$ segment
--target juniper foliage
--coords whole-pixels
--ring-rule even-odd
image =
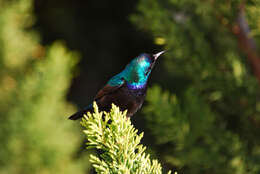
[[[162,170],[160,163],[156,160],[151,160],[149,154],[148,156],[145,152],[146,147],[139,143],[143,137],[143,133],[138,134],[138,130],[132,125],[130,119],[126,117],[126,112],[121,112],[119,108],[113,105],[110,113],[103,112],[99,112],[96,103],[94,103],[94,114],[89,113],[85,115],[81,123],[85,128],[84,132],[88,141],[87,142],[87,148],[93,148],[98,149],[103,151],[100,157],[92,155],[90,157],[90,161],[94,167],[97,173],[106,173],[129,174],[148,174],[152,173],[161,174]],[[169,170],[168,174],[172,173]]]

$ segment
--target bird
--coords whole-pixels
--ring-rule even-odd
[[[100,90],[98,92],[94,98],[94,100],[98,106],[99,110],[109,112],[112,106],[112,103],[119,107],[121,111],[127,110],[126,116],[130,117],[138,111],[141,107],[144,101],[147,89],[147,83],[151,72],[154,66],[160,55],[164,54],[167,51],[162,51],[155,54],[151,54],[143,53],[138,56],[130,61],[122,71],[111,78],[104,87]],[[89,104],[88,106],[70,116],[69,119],[72,120],[76,120],[82,117],[88,112],[93,112],[93,104]]]

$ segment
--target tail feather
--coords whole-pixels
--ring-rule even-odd
[[[78,111],[80,112],[77,112],[69,117],[68,119],[72,120],[76,120],[82,117],[83,117],[84,113],[83,111]]]
[[[86,114],[88,112],[92,112],[93,111],[93,107],[92,104],[82,110],[77,112],[69,117],[68,119],[72,120],[76,120],[82,118],[84,114]]]

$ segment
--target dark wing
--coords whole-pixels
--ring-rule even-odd
[[[114,92],[123,86],[126,82],[123,78],[122,81],[123,79],[123,83],[119,85],[115,86],[112,86],[108,84],[106,85],[100,90],[99,91],[95,97],[94,100],[97,100],[108,94],[110,94]]]

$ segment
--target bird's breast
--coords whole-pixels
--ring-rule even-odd
[[[122,89],[124,96],[122,101],[123,101],[121,106],[126,106],[127,111],[128,110],[127,114],[128,116],[132,116],[138,110],[139,110],[142,105],[143,104],[146,93],[146,91],[147,87],[145,86],[142,88],[138,88],[136,89],[130,88],[126,86],[127,87],[122,88]]]

